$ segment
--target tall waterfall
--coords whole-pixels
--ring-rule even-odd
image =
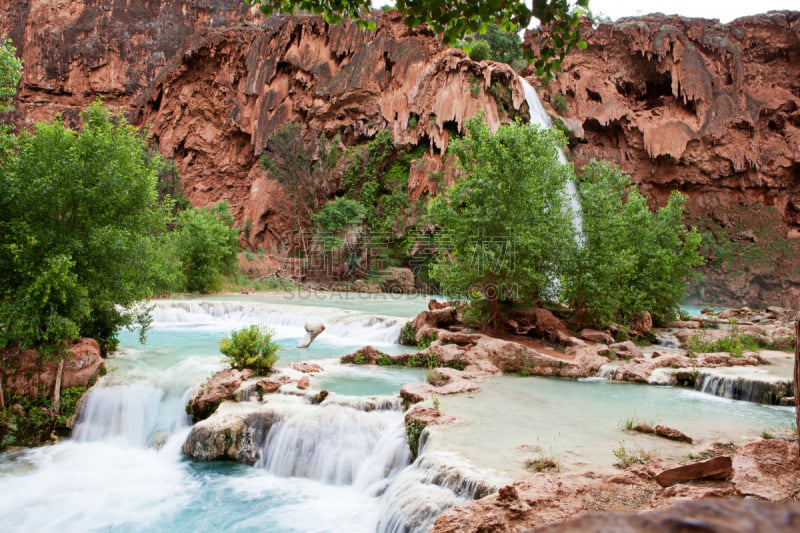
[[[552,128],[552,123],[540,100],[536,91],[523,77],[519,76],[519,80],[522,85],[531,116],[530,123],[545,128]],[[582,235],[582,222],[581,207],[578,196],[576,186],[573,180],[569,180],[567,184],[567,197],[569,200],[573,215],[573,224],[578,236]],[[568,162],[563,151],[559,149],[559,161],[563,164],[567,164]]]

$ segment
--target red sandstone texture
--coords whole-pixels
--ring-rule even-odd
[[[589,48],[569,53],[554,81],[543,90],[545,101],[560,93],[567,97],[567,106],[561,118],[576,134],[571,143],[572,158],[579,166],[594,158],[615,162],[639,184],[642,192],[654,198],[654,204],[663,205],[672,189],[688,194],[687,209],[691,222],[705,225],[709,220],[725,230],[732,239],[752,250],[768,248],[772,242],[787,247],[800,233],[800,12],[776,12],[739,19],[724,25],[716,21],[657,15],[625,19],[592,27],[585,23],[581,29]],[[713,300],[733,306],[744,302],[761,307],[773,303],[796,307],[800,301],[800,271],[775,252],[764,257],[750,257],[739,273],[724,264],[709,270],[705,284],[696,286],[693,297],[699,300]]]
[[[451,508],[438,518],[432,531],[436,533],[503,532],[519,531],[551,523],[544,531],[686,531],[681,528],[643,527],[649,516],[662,516],[674,522],[676,517],[686,518],[686,514],[668,510],[671,505],[689,500],[724,497],[735,499],[714,501],[715,516],[730,514],[729,524],[717,524],[703,531],[732,531],[757,530],[759,526],[744,527],[752,516],[739,510],[748,505],[741,497],[754,496],[772,502],[794,505],[764,505],[760,524],[766,524],[776,520],[786,527],[778,531],[794,531],[800,522],[798,506],[800,466],[797,456],[797,444],[776,440],[762,440],[744,446],[735,452],[732,463],[733,476],[730,481],[722,479],[682,480],[664,489],[656,480],[670,466],[656,461],[643,465],[635,465],[617,474],[603,474],[590,472],[555,475],[537,473],[500,489],[497,494]],[[728,476],[731,468],[729,460],[720,458],[693,466],[695,475]],[[666,509],[659,515],[639,515],[638,519],[629,516],[585,514],[601,512],[638,512],[651,509]],[[685,509],[693,509],[697,519],[708,518],[699,505],[690,505]],[[579,515],[585,516],[560,524],[556,523]],[[742,528],[731,527],[738,521]]]
[[[251,221],[250,246],[281,247],[292,228],[292,214],[280,185],[260,168],[258,160],[270,135],[287,119],[302,122],[308,135],[340,133],[346,145],[360,144],[387,127],[400,147],[429,145],[429,156],[412,169],[408,188],[414,200],[435,189],[429,172],[444,170],[445,184],[454,180],[453,169],[440,158],[452,132],[460,131],[465,118],[482,109],[493,126],[527,113],[521,88],[509,67],[491,62],[474,63],[460,51],[439,46],[437,37],[426,30],[409,30],[394,16],[376,12],[377,30],[364,33],[352,24],[330,26],[317,17],[297,16],[266,20],[239,0],[137,2],[81,0],[76,2],[5,0],[0,15],[0,32],[8,33],[26,61],[14,118],[22,126],[62,113],[67,122],[75,126],[80,108],[100,96],[113,107],[125,108],[133,124],[148,126],[162,154],[177,161],[189,197],[196,206],[228,199],[238,222]],[[767,253],[749,255],[743,268],[726,263],[718,250],[709,252],[715,261],[703,284],[695,286],[693,297],[731,305],[800,305],[800,274],[789,252],[773,257],[775,248],[799,246],[800,222],[800,14],[783,12],[740,19],[725,25],[713,21],[656,15],[582,28],[589,47],[569,53],[556,80],[541,90],[546,101],[563,92],[568,104],[562,118],[576,133],[570,151],[578,166],[594,157],[617,162],[659,206],[674,188],[689,195],[688,212],[692,222],[716,224],[737,244]]]
[[[0,358],[5,369],[4,375],[3,389],[7,397],[22,395],[33,398],[39,394],[49,398],[53,396],[59,365],[59,356],[55,355],[50,357],[37,354],[33,349],[20,353],[13,349],[0,350]],[[98,344],[94,339],[82,338],[66,347],[63,357],[64,364],[61,385],[61,390],[73,387],[87,387],[99,373],[104,364]]]

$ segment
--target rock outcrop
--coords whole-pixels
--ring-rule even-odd
[[[462,533],[492,531],[683,531],[681,519],[689,516],[668,507],[678,502],[678,509],[694,510],[692,525],[705,531],[732,531],[772,529],[773,524],[780,531],[794,531],[800,521],[797,499],[800,470],[796,444],[778,440],[761,440],[737,449],[732,457],[716,457],[704,462],[677,467],[656,461],[643,465],[634,465],[617,474],[606,474],[594,472],[568,473],[556,476],[538,473],[517,481],[482,499],[456,506],[439,516],[432,531],[436,533],[455,532]],[[654,508],[666,508],[660,512],[634,515],[611,514],[639,512]],[[742,496],[754,496],[774,503],[759,502]],[[731,475],[731,468],[733,472],[730,482],[721,478]],[[726,496],[729,500],[707,500]],[[660,526],[672,523],[674,529]],[[703,481],[690,481],[697,477],[703,477]],[[792,505],[774,505],[788,501]],[[658,484],[659,478],[669,487]]]
[[[772,304],[797,307],[800,302],[800,274],[791,258],[796,256],[800,234],[800,150],[796,149],[800,140],[800,12],[773,12],[739,19],[724,25],[716,21],[655,14],[580,27],[588,48],[571,52],[565,59],[555,81],[544,88],[544,100],[552,102],[557,93],[566,97],[567,105],[561,108],[563,121],[574,132],[571,147],[573,159],[579,166],[593,158],[614,162],[633,177],[643,193],[653,198],[656,205],[663,205],[672,189],[688,195],[687,211],[691,222],[724,241],[720,247],[711,244],[711,258],[704,283],[694,285],[693,297],[702,302],[714,301],[731,306],[747,303],[761,307]]]
[[[681,502],[667,509],[639,514],[589,514],[560,523],[524,530],[525,533],[582,533],[587,531],[625,533],[638,533],[646,531],[672,532],[687,531],[702,531],[708,533],[726,533],[736,531],[768,531],[776,533],[790,533],[795,531],[800,520],[800,504],[783,505],[753,500],[736,500],[711,498],[699,501]]]
[[[50,357],[37,354],[33,349],[20,353],[12,349],[4,349],[0,355],[3,362],[3,389],[6,397],[21,395],[33,398],[39,395],[52,399],[60,362],[57,356]],[[103,361],[98,343],[94,339],[83,338],[66,347],[63,357],[64,362],[61,383],[61,390],[73,387],[85,387],[92,383],[103,367]]]
[[[438,186],[429,173],[443,170],[441,154],[451,134],[459,132],[465,120],[482,109],[493,128],[527,110],[521,85],[514,82],[517,74],[505,64],[471,61],[462,51],[441,46],[438,37],[427,29],[408,29],[397,14],[374,11],[376,30],[364,32],[350,22],[330,26],[317,16],[300,15],[266,18],[240,0],[191,1],[178,4],[161,0],[135,4],[114,0],[101,5],[85,0],[69,4],[14,1],[0,16],[0,33],[8,33],[26,63],[16,104],[16,121],[23,126],[62,113],[70,125],[77,125],[79,109],[100,95],[109,105],[126,109],[132,123],[148,127],[162,155],[175,161],[192,204],[201,206],[224,199],[231,203],[237,223],[251,222],[250,246],[285,245],[285,233],[294,231],[294,216],[279,183],[262,170],[259,160],[269,138],[281,124],[291,120],[301,123],[311,136],[340,134],[347,145],[364,143],[382,129],[391,129],[396,145],[406,148],[424,144],[429,153],[408,178],[410,195],[415,199]],[[452,170],[444,179],[452,181]]]
[[[367,33],[348,23],[331,26],[318,17],[301,15],[267,19],[240,0],[169,2],[40,2],[10,0],[0,16],[0,32],[9,34],[26,63],[13,117],[23,127],[61,112],[69,125],[77,125],[79,109],[100,96],[112,107],[125,108],[132,123],[148,127],[161,154],[176,161],[188,195],[196,206],[228,199],[238,223],[250,222],[250,246],[285,244],[285,233],[293,230],[293,215],[280,185],[258,163],[271,134],[286,120],[301,122],[307,135],[340,134],[346,145],[360,144],[388,128],[399,148],[426,145],[429,155],[413,166],[407,186],[413,201],[436,189],[432,174],[443,172],[445,185],[453,182],[454,170],[440,156],[452,134],[461,132],[464,119],[483,109],[492,127],[527,112],[522,89],[510,67],[489,61],[473,62],[460,50],[445,48],[430,30],[406,28],[396,14],[375,12],[376,29]],[[694,285],[693,298],[727,304],[799,306],[800,274],[793,259],[800,249],[800,152],[797,148],[800,137],[800,13],[780,12],[739,19],[724,25],[714,21],[655,15],[581,27],[589,48],[570,52],[555,80],[540,89],[547,106],[559,92],[567,98],[560,119],[572,131],[571,158],[580,166],[593,157],[615,162],[629,173],[656,205],[663,205],[673,188],[688,194],[688,217],[721,243],[707,247],[711,258],[703,284]]]

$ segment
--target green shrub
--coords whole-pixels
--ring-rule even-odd
[[[652,459],[650,453],[637,447],[636,452],[630,452],[626,449],[624,440],[619,440],[619,446],[613,453],[617,460],[617,462],[613,465],[622,468],[627,468],[635,464],[642,464],[646,463]]]
[[[239,246],[239,230],[233,227],[233,220],[228,203],[223,201],[208,208],[192,208],[181,212],[178,217],[176,240],[177,249],[185,276],[185,289],[190,292],[206,293],[221,289],[221,274],[232,274],[235,268]]]
[[[558,92],[553,94],[551,98],[551,103],[554,109],[558,114],[563,115],[567,111],[568,107],[568,102],[566,96],[562,93]]]
[[[434,330],[422,336],[417,344],[417,348],[421,351],[429,347],[434,341],[438,339],[438,334]]]
[[[469,56],[473,61],[483,61],[489,59],[491,55],[491,49],[490,45],[487,41],[483,40],[479,40],[474,42],[470,45]]]
[[[405,323],[401,330],[401,344],[408,346],[416,346],[416,326],[410,321]]]
[[[252,325],[247,328],[232,331],[230,336],[222,339],[219,344],[220,351],[228,357],[228,361],[232,367],[239,370],[248,369],[254,370],[259,375],[269,374],[280,357],[276,354],[280,346],[272,340],[273,332],[264,326]]]

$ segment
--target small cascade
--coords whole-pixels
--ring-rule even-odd
[[[552,127],[552,123],[540,100],[536,91],[523,77],[519,76],[519,80],[522,85],[531,116],[530,123],[548,129]],[[575,184],[573,180],[569,180],[567,184],[567,197],[570,203],[573,215],[573,224],[578,235],[582,235],[582,211]],[[563,151],[559,150],[558,159],[563,164],[568,164],[567,159]]]
[[[359,488],[366,488],[375,483],[390,477],[409,463],[410,455],[406,441],[402,414],[398,411],[376,410],[367,412],[337,405],[307,406],[278,421],[271,426],[262,448],[261,457],[257,465],[280,477],[306,477],[334,485],[353,485]]]
[[[184,411],[188,390],[177,394],[173,391],[165,391],[147,382],[137,382],[132,384],[105,386],[101,383],[91,390],[83,401],[73,433],[73,440],[80,442],[99,441],[111,439],[120,441],[129,446],[142,448],[155,443],[157,444],[180,429],[190,425],[190,420]]]
[[[696,389],[701,392],[730,399],[746,401],[771,405],[777,405],[782,398],[793,395],[793,381],[786,379],[760,379],[756,377],[738,376],[732,376],[701,372],[696,381]]]
[[[607,380],[612,380],[616,374],[616,370],[621,366],[622,362],[618,361],[614,361],[602,365],[598,370],[595,377],[600,379]]]
[[[406,322],[405,318],[366,314],[342,309],[298,306],[257,302],[216,301],[210,300],[160,300],[154,302],[153,317],[156,324],[161,327],[190,325],[225,330],[256,323],[279,327],[299,328],[301,337],[305,323],[311,321],[321,321],[326,325],[325,338],[353,339],[365,343],[388,343],[393,344],[399,341],[401,328]]]

